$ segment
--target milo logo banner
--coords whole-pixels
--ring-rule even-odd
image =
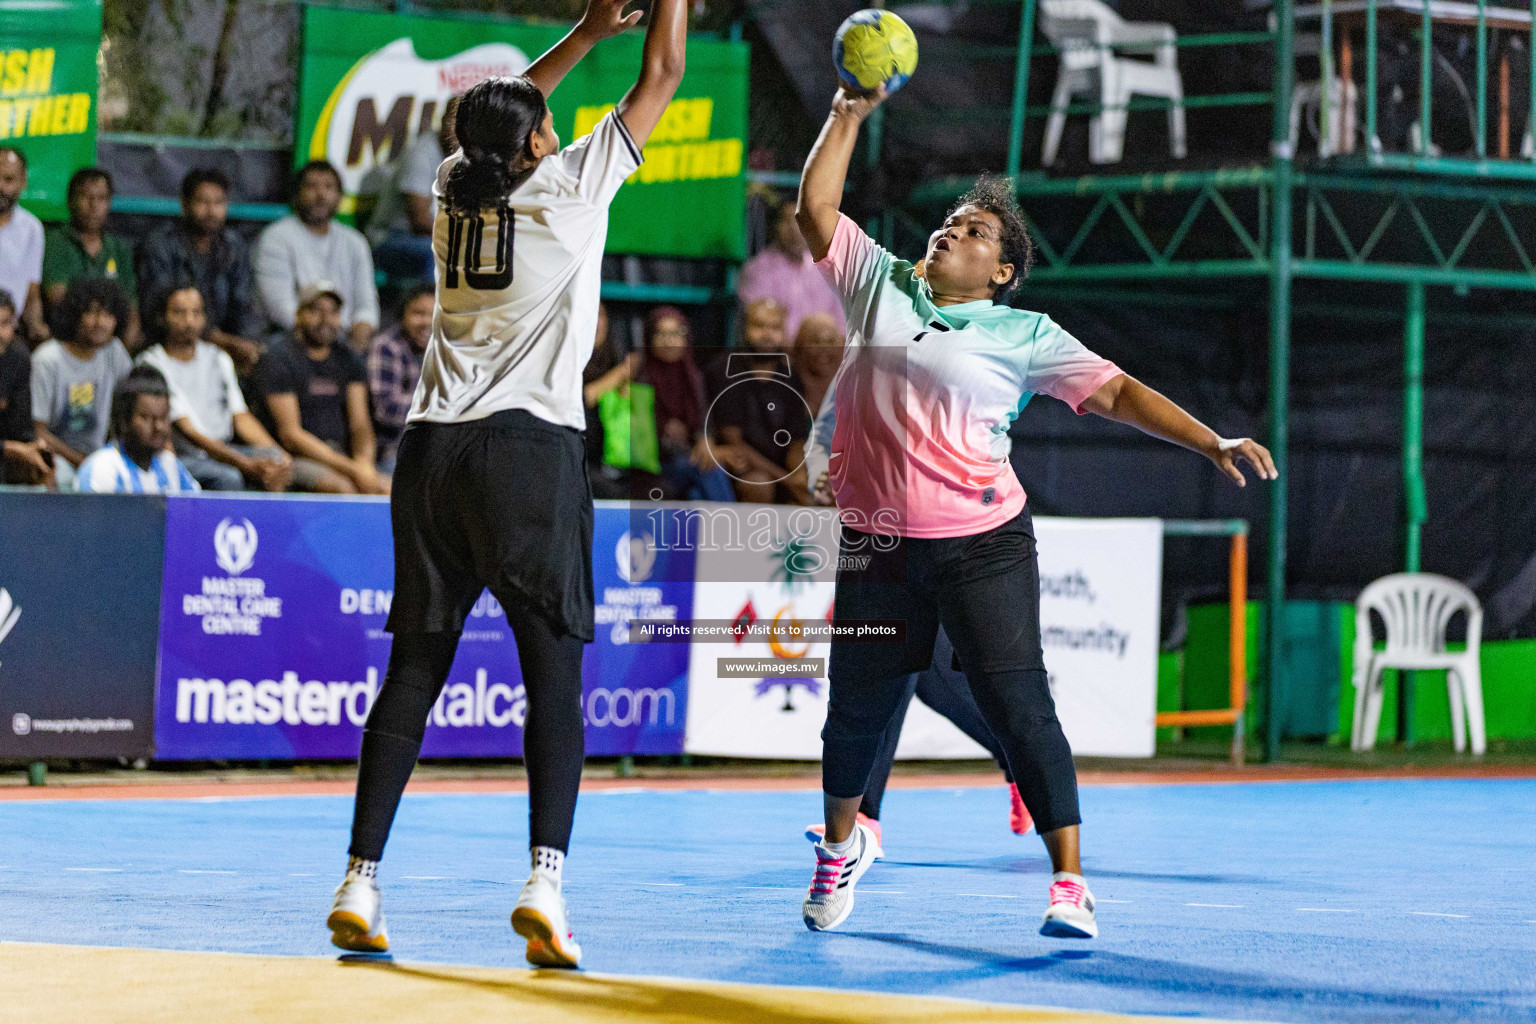
[[[0,144],[14,147],[26,154],[29,165],[28,187],[22,198],[25,206],[46,221],[66,218],[65,186],[75,170],[95,163],[97,57],[101,42],[102,0],[0,0]]]
[[[191,497],[168,499],[154,733],[158,759],[347,759],[356,757],[367,716],[384,678],[391,642],[383,628],[393,601],[392,545],[387,501]],[[634,613],[657,619],[691,616],[693,552],[659,549],[648,530],[633,530],[624,508],[599,508],[595,526],[594,580],[598,602],[596,641],[585,649],[582,709],[589,755],[681,753],[687,695],[688,648],[674,645],[631,645],[622,624]],[[483,592],[465,624],[457,657],[428,720],[423,757],[513,757],[521,755],[527,702],[513,635],[495,598]]]
[[[519,73],[565,34],[568,26],[406,16],[312,6],[306,9],[295,161],[327,159],[340,169],[347,197],[345,209],[361,213],[371,208],[371,197],[389,184],[396,162],[419,135],[436,135],[447,99],[488,77]],[[748,46],[708,38],[689,42],[687,74],[677,96],[644,150],[645,163],[620,192],[612,208],[608,245],[612,252],[683,257],[743,258]],[[586,134],[635,81],[641,62],[642,34],[636,30],[599,45],[564,81],[549,104],[563,145]]]

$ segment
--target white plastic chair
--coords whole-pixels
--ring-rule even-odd
[[[1389,668],[1413,670],[1446,670],[1455,750],[1462,753],[1466,746],[1466,732],[1470,732],[1472,753],[1481,755],[1487,750],[1479,658],[1482,610],[1474,592],[1459,582],[1439,575],[1423,573],[1397,573],[1381,578],[1367,586],[1357,601],[1353,677],[1356,693],[1352,750],[1361,751],[1374,748],[1383,706],[1383,671]],[[1460,611],[1467,611],[1467,644],[1464,652],[1447,652],[1445,635],[1450,618]],[[1386,649],[1375,650],[1371,632],[1371,614],[1374,610],[1381,618],[1386,628]]]
[[[1187,151],[1182,82],[1176,59],[1176,32],[1170,24],[1128,22],[1099,0],[1042,0],[1040,7],[1041,30],[1060,51],[1060,68],[1042,150],[1042,162],[1046,167],[1055,163],[1069,105],[1075,95],[1092,95],[1103,107],[1090,120],[1089,138],[1090,162],[1097,164],[1118,162],[1122,157],[1128,103],[1133,95],[1164,97],[1173,101],[1168,113],[1171,155],[1182,160]],[[1152,61],[1117,54],[1152,55]]]
[[[1322,83],[1317,81],[1295,83],[1289,117],[1289,140],[1293,154],[1297,151],[1302,120],[1305,113],[1318,141],[1318,155],[1324,158],[1344,151],[1347,136],[1355,132],[1358,91],[1353,83],[1334,78],[1329,91],[1328,114],[1326,132],[1318,123],[1321,118]]]

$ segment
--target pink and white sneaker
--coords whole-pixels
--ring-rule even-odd
[[[1033,820],[1031,815],[1023,801],[1016,784],[1010,783],[1010,797],[1011,801],[1010,816],[1010,827],[1014,833],[1021,836],[1027,834],[1033,825]]]
[[[875,841],[872,859],[876,860],[883,859],[884,855],[881,834],[881,825],[879,821],[869,818],[861,812],[856,815],[856,822],[865,826],[873,833]],[[825,824],[818,823],[805,827],[805,838],[813,844],[821,842],[825,834]]]
[[[1055,872],[1049,892],[1050,904],[1041,924],[1040,934],[1050,937],[1065,938],[1095,938],[1098,933],[1094,910],[1094,899],[1082,875],[1065,872]]]
[[[824,839],[815,846],[817,866],[802,906],[802,916],[807,927],[814,931],[830,930],[841,924],[851,912],[857,883],[874,861],[873,853],[876,847],[875,835],[867,826],[859,823],[855,825],[853,848],[841,855],[835,854],[826,847]]]

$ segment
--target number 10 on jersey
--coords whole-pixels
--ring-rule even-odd
[[[494,243],[495,251],[494,271],[482,272],[488,210],[470,215],[448,214],[448,239],[444,288],[459,288],[462,273],[464,286],[474,290],[490,291],[507,289],[513,280],[513,214],[510,208],[503,206],[495,209],[496,226]]]

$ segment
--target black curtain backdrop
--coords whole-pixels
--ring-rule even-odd
[[[1425,371],[1424,442],[1429,518],[1423,529],[1422,568],[1461,580],[1476,590],[1485,608],[1485,637],[1536,636],[1536,325],[1523,310],[1499,309],[1500,296],[1459,299],[1448,290],[1430,289]],[[1288,587],[1294,598],[1353,601],[1365,583],[1402,568],[1402,314],[1380,300],[1401,296],[1402,289],[1320,289],[1299,285],[1293,322],[1291,440]],[[1014,423],[1012,460],[1036,513],[1093,516],[1151,515],[1169,518],[1247,518],[1250,523],[1250,595],[1260,596],[1266,575],[1268,488],[1278,485],[1253,480],[1243,489],[1229,483],[1204,459],[1095,417],[1076,415],[1060,402],[1037,396]],[[1267,439],[1268,333],[1264,290],[1250,285],[1185,304],[1154,294],[1151,305],[1126,300],[1063,298],[1025,287],[1018,304],[1045,311],[1093,349],[1180,403],[1223,435]],[[1227,548],[1217,540],[1169,540],[1165,556],[1165,608],[1224,597]]]

